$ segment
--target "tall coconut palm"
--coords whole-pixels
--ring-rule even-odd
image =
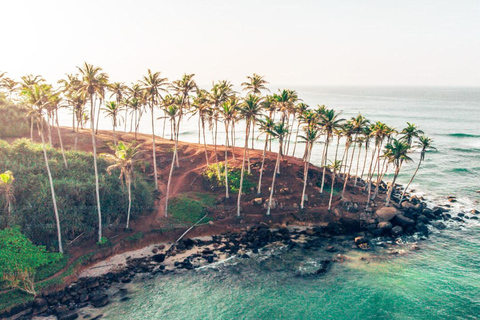
[[[172,102],[166,110],[166,115],[170,118],[171,124],[173,128],[173,137],[177,136],[177,120],[180,115],[180,106],[181,102],[179,103]],[[174,138],[174,147],[172,159],[169,176],[167,184],[166,196],[165,207],[165,217],[169,216],[168,215],[168,204],[170,189],[171,182],[173,175],[174,168],[175,162],[177,156],[177,152],[178,140]],[[181,100],[181,97],[177,97],[172,100]]]
[[[328,209],[330,211],[331,209],[333,196],[334,190],[335,181],[337,170],[338,172],[341,168],[341,162],[340,160],[336,160],[332,162],[331,163],[328,167],[331,171],[332,176],[332,180],[330,194]]]
[[[76,132],[75,128],[76,122],[79,122],[75,120],[76,114],[75,110],[76,104],[74,100],[74,95],[78,95],[78,91],[80,83],[80,81],[78,78],[78,74],[67,74],[65,79],[60,79],[57,83],[61,84],[60,92],[62,92],[68,106],[72,107],[72,132]]]
[[[116,134],[116,128],[119,124],[120,118],[121,117],[120,113],[122,110],[122,105],[117,103],[118,102],[110,101],[111,102],[107,102],[103,110],[106,116],[112,118],[113,136],[114,145],[118,144],[117,143]]]
[[[272,184],[271,187],[269,200],[268,202],[267,215],[270,215],[272,200],[273,202],[273,196],[275,184],[275,180],[280,163],[281,158],[283,141],[285,137],[288,133],[288,127],[284,121],[282,121],[274,125],[273,129],[270,133],[273,139],[274,138],[278,138],[279,140],[279,150],[277,156],[275,167],[273,174]]]
[[[261,194],[261,186],[264,168],[264,166],[266,155],[266,150],[269,142],[270,136],[270,132],[272,132],[274,126],[274,122],[271,118],[267,116],[264,120],[259,120],[260,124],[260,128],[261,134],[265,134],[265,142],[263,151],[262,156],[262,161],[260,170],[259,179],[257,190],[257,194]]]
[[[243,183],[245,167],[245,162],[247,154],[248,142],[250,131],[250,126],[254,123],[260,118],[262,109],[261,102],[261,98],[257,96],[249,94],[244,100],[243,102],[239,107],[239,112],[240,116],[246,121],[245,141],[242,164],[241,170],[240,185],[237,201],[237,215],[240,216],[241,206],[241,195],[243,191]]]
[[[58,115],[58,110],[60,107],[62,100],[59,93],[58,92],[56,93],[50,94],[48,98],[48,104],[49,109],[51,109],[53,113],[53,116],[55,119],[57,130],[57,134],[58,136],[65,168],[68,169],[68,165],[65,153],[62,136],[61,137],[61,132],[59,124]]]
[[[114,83],[110,83],[107,87],[108,91],[110,91],[110,99],[115,96],[115,101],[118,106],[121,107],[124,100],[124,96],[126,92],[127,88],[127,87],[124,83],[120,82],[112,82]],[[125,114],[124,118],[125,124],[126,126],[127,121],[128,111],[126,107],[125,109]],[[126,132],[126,128],[125,126],[125,130]]]
[[[416,146],[421,149],[420,156],[420,158],[416,169],[413,175],[409,181],[403,192],[399,203],[401,204],[406,193],[410,185],[414,179],[420,167],[422,162],[425,158],[426,152],[432,150],[436,151],[437,150],[433,145],[433,139],[430,138],[426,136],[422,135],[423,136],[420,136]]]
[[[77,67],[81,75],[80,91],[84,92],[84,94],[89,96],[90,100],[90,125],[92,140],[94,163],[97,208],[99,225],[98,232],[98,241],[102,241],[102,218],[100,197],[99,184],[99,178],[97,162],[96,137],[95,136],[95,110],[94,97],[102,95],[108,80],[108,76],[104,73],[101,73],[102,69],[94,66],[85,62],[82,67]]]
[[[400,172],[401,167],[404,162],[407,162],[412,160],[407,154],[410,149],[408,142],[401,141],[394,138],[393,137],[392,141],[385,146],[385,156],[389,162],[394,164],[395,168],[395,173],[387,194],[386,200],[386,206],[389,206],[390,199],[394,189],[396,180]]]
[[[3,193],[4,196],[6,201],[6,209],[8,214],[7,219],[7,227],[13,210],[13,202],[15,201],[14,192],[14,183],[15,179],[13,173],[10,171],[4,171],[6,172],[0,174],[0,193]]]
[[[351,129],[354,133],[353,148],[352,152],[349,166],[347,174],[345,178],[344,185],[342,193],[342,198],[344,195],[344,191],[345,193],[346,186],[350,177],[351,170],[353,166],[353,163],[356,147],[358,143],[358,135],[362,133],[364,127],[368,125],[369,124],[369,120],[368,120],[360,114],[356,117],[352,117],[351,122],[350,120],[351,125]],[[348,163],[348,159],[344,159],[347,161]],[[357,166],[358,168],[358,163]]]
[[[203,136],[203,142],[206,161],[207,166],[209,166],[209,161],[206,144],[205,129],[205,123],[208,117],[210,110],[210,106],[208,102],[208,91],[204,90],[198,90],[197,95],[194,99],[192,105],[193,109],[191,114],[198,115],[200,121],[199,132],[201,131]]]
[[[323,112],[318,112],[319,118],[319,125],[322,127],[326,137],[325,140],[325,145],[324,152],[322,155],[322,160],[321,164],[323,172],[322,173],[322,180],[320,189],[320,193],[324,193],[323,192],[325,177],[325,169],[328,157],[328,148],[333,137],[333,133],[342,126],[343,119],[339,118],[341,112],[337,112],[333,109],[324,109]]]
[[[221,114],[223,118],[225,127],[225,185],[226,199],[229,199],[228,172],[228,157],[229,135],[229,131],[231,123],[233,122],[236,116],[238,108],[239,102],[237,96],[232,96],[222,104]]]
[[[158,190],[158,178],[156,158],[155,128],[155,121],[154,110],[157,105],[162,98],[161,93],[163,91],[165,91],[165,87],[167,84],[168,78],[162,78],[160,72],[152,72],[149,68],[146,76],[143,76],[143,80],[141,82],[142,87],[146,91],[148,103],[151,113],[152,139],[153,166],[154,174],[155,186],[155,190]]]
[[[300,205],[301,209],[304,209],[304,205],[306,188],[307,184],[309,167],[312,151],[314,143],[317,141],[320,136],[321,132],[318,128],[314,127],[310,127],[305,130],[305,135],[299,137],[302,139],[309,145],[309,149],[307,154],[307,158],[304,165],[304,180],[301,201]]]
[[[412,146],[413,140],[415,138],[419,138],[422,134],[423,136],[424,132],[418,128],[415,124],[407,122],[407,127],[406,127],[399,133],[402,135],[401,139],[405,141],[410,146]]]
[[[119,179],[122,181],[122,185],[125,182],[128,192],[128,201],[129,201],[127,213],[127,217],[126,228],[129,229],[129,224],[131,212],[132,199],[131,192],[131,188],[134,176],[134,168],[137,161],[137,157],[141,152],[139,148],[141,146],[136,144],[136,142],[127,143],[120,141],[115,145],[111,149],[115,151],[114,155],[107,155],[111,158],[116,162],[108,167],[107,166],[107,171],[110,175],[113,170],[117,169],[121,170],[120,171]]]
[[[271,91],[265,86],[270,83],[263,78],[265,77],[254,73],[252,76],[247,76],[248,81],[242,83],[241,86],[243,87],[243,91],[246,91],[248,95],[249,94],[256,95],[260,95],[262,90],[269,91]]]
[[[292,156],[295,156],[295,153],[298,139],[300,131],[300,125],[302,124],[303,116],[308,109],[309,109],[309,105],[305,103],[301,102],[296,105],[295,110],[296,108],[295,113],[297,116],[297,125],[295,138],[294,145],[292,153]]]
[[[377,155],[378,162],[380,158],[380,152],[382,147],[383,141],[389,130],[388,126],[386,124],[377,121],[374,125],[371,126],[371,131],[370,136],[375,137],[375,147],[372,151],[372,155],[367,176],[368,183],[367,190],[368,188],[367,203],[367,208],[371,199],[371,195],[372,181],[375,170],[374,163],[376,167],[377,160],[375,162],[375,155]],[[373,166],[373,171],[372,169]]]
[[[63,249],[60,222],[52,176],[49,164],[45,141],[44,134],[44,123],[45,121],[43,116],[44,110],[44,106],[48,104],[49,96],[51,93],[51,86],[44,84],[34,84],[22,89],[22,96],[24,97],[26,104],[30,106],[32,119],[36,122],[39,133],[42,143],[44,158],[45,163],[49,180],[55,217],[57,228],[57,232],[59,252],[63,254]]]

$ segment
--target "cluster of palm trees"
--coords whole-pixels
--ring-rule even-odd
[[[139,151],[137,145],[117,141],[116,132],[123,122],[123,131],[133,131],[136,138],[142,116],[149,111],[151,119],[153,171],[156,191],[158,187],[156,151],[156,125],[158,119],[162,122],[161,134],[164,138],[168,120],[170,124],[170,139],[175,141],[166,192],[165,216],[168,216],[168,200],[173,172],[180,167],[178,144],[182,121],[188,116],[196,116],[198,121],[198,144],[203,142],[206,164],[211,165],[206,135],[210,132],[214,150],[212,155],[220,178],[220,165],[224,166],[225,198],[230,199],[228,175],[228,150],[235,161],[235,145],[237,130],[241,123],[245,129],[240,184],[237,199],[237,215],[241,215],[241,201],[245,171],[251,172],[250,150],[254,148],[256,130],[265,137],[257,191],[261,195],[266,152],[272,150],[272,140],[278,140],[278,149],[266,214],[269,215],[274,201],[275,179],[281,172],[281,159],[287,155],[296,156],[298,142],[305,142],[302,158],[304,163],[303,190],[300,206],[303,210],[308,200],[306,190],[313,146],[322,143],[320,165],[322,173],[319,189],[320,193],[324,193],[326,175],[329,168],[332,176],[328,209],[331,210],[335,179],[343,179],[342,198],[349,183],[362,186],[365,190],[367,208],[379,193],[382,180],[392,166],[394,174],[385,202],[389,205],[396,181],[403,164],[410,161],[409,153],[413,147],[420,147],[421,154],[417,169],[404,192],[402,198],[424,159],[427,151],[433,149],[431,139],[427,137],[413,124],[407,123],[407,127],[399,132],[381,122],[372,123],[360,114],[347,120],[340,118],[341,113],[323,106],[312,108],[301,100],[295,90],[281,90],[270,95],[266,86],[268,82],[261,76],[254,74],[241,84],[244,95],[234,90],[232,84],[227,80],[214,82],[209,90],[199,88],[192,74],[185,74],[181,79],[170,82],[158,72],[149,71],[139,81],[128,86],[119,82],[110,82],[108,76],[101,68],[85,63],[76,74],[67,74],[66,78],[59,81],[60,86],[56,91],[40,76],[25,75],[18,84],[0,73],[0,87],[13,99],[18,95],[29,108],[28,116],[31,121],[31,135],[33,140],[33,124],[37,125],[44,148],[45,162],[50,181],[61,252],[61,233],[52,180],[45,145],[45,132],[51,145],[51,131],[56,125],[63,154],[63,149],[58,122],[58,108],[67,106],[72,112],[72,129],[76,132],[89,121],[93,148],[98,219],[98,240],[102,240],[102,222],[97,163],[96,136],[102,111],[112,122],[115,157],[116,163],[108,169],[121,168],[121,178],[126,184],[130,193],[134,163]],[[220,164],[217,146],[224,142],[224,162]],[[218,140],[218,129],[223,121],[225,132],[225,140]],[[128,228],[130,215],[130,201],[127,222]],[[77,146],[77,133],[75,139],[75,150]],[[340,145],[343,153],[339,154]]]

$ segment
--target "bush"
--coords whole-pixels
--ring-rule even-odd
[[[13,206],[12,219],[35,244],[43,244],[53,248],[57,247],[56,227],[49,183],[43,156],[42,146],[31,142],[26,139],[20,139],[11,144],[0,140],[0,173],[9,170],[15,175],[14,194],[16,201]],[[64,239],[73,239],[84,231],[86,235],[93,235],[97,229],[98,225],[95,190],[95,183],[93,163],[93,157],[91,153],[67,151],[66,155],[69,167],[64,167],[62,156],[59,150],[48,148],[49,163],[54,181],[54,185],[61,224]],[[102,215],[104,226],[114,228],[125,223],[128,203],[127,190],[121,184],[118,178],[119,172],[113,172],[111,176],[106,173],[106,169],[110,164],[106,159],[99,157],[98,162]],[[141,174],[136,174],[132,190],[132,216],[152,210],[154,205],[153,186],[151,182],[147,182]],[[3,213],[0,217],[0,225],[6,225],[5,217]],[[4,209],[5,203],[4,198],[0,196],[0,208]]]
[[[216,187],[225,187],[225,164],[219,164],[219,170],[217,170],[217,164],[212,164],[207,167],[202,176],[210,183]],[[234,192],[238,192],[240,187],[241,169],[242,168],[232,167],[229,164],[228,169],[228,177],[229,191]],[[242,188],[244,193],[250,193],[252,188],[255,188],[255,184],[252,180],[252,175],[245,170],[243,184]],[[220,171],[220,176],[218,175],[218,171]]]
[[[207,213],[206,209],[214,205],[215,201],[214,197],[210,195],[206,194],[194,193],[187,194],[181,195],[170,200],[168,209],[172,217],[179,222],[184,223],[191,224],[195,223]],[[209,221],[209,219],[205,219],[204,221]]]
[[[44,246],[36,246],[25,236],[20,231],[19,227],[5,229],[0,231],[0,278],[11,288],[17,288],[28,293],[35,294],[34,281],[35,274],[38,268],[51,264],[58,261],[62,258],[62,254],[58,253],[51,253],[47,252]]]
[[[15,105],[8,101],[2,93],[0,93],[0,118],[5,125],[0,126],[0,138],[16,137],[25,136],[29,134],[30,130],[30,121],[25,115],[27,111],[24,107],[19,106]]]

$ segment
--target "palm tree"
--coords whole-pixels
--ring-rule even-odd
[[[57,233],[59,249],[59,253],[63,253],[62,239],[61,232],[60,222],[56,199],[52,176],[48,160],[44,135],[44,130],[43,126],[45,121],[43,115],[44,107],[48,104],[49,96],[51,93],[51,86],[44,84],[35,84],[23,88],[22,95],[25,99],[25,102],[30,106],[31,110],[30,114],[32,118],[36,122],[42,142],[44,158],[49,180],[57,228]]]
[[[423,135],[419,137],[419,141],[417,143],[417,147],[421,149],[421,152],[419,161],[416,169],[413,175],[409,181],[402,194],[401,198],[399,202],[401,204],[406,193],[411,183],[414,179],[420,167],[422,162],[425,158],[426,152],[430,150],[432,150],[436,151],[437,149],[432,145],[434,140],[430,138]]]
[[[328,148],[334,132],[342,126],[343,119],[339,119],[340,112],[337,113],[334,109],[326,109],[318,113],[319,117],[319,124],[323,129],[325,133],[326,138],[325,143],[324,153],[322,156],[322,162],[321,164],[323,172],[322,175],[322,180],[321,184],[320,193],[323,193],[323,190],[325,178],[325,169],[328,157]]]
[[[13,202],[15,201],[14,192],[14,183],[15,179],[13,174],[10,170],[0,174],[0,192],[4,194],[6,202],[6,207],[8,215],[7,220],[7,226],[10,219],[13,208]]]
[[[249,94],[256,95],[260,95],[262,90],[270,91],[265,85],[270,83],[268,81],[264,80],[264,77],[254,73],[252,76],[247,76],[248,82],[244,82],[240,85],[243,87],[243,91],[246,91],[248,95]]]
[[[341,161],[339,160],[335,160],[335,161],[331,163],[328,167],[331,170],[332,174],[332,179],[330,195],[328,209],[330,212],[332,203],[334,189],[336,174],[336,172],[340,170],[341,168]]]
[[[123,100],[124,102],[124,95],[127,89],[127,87],[124,83],[120,82],[114,82],[108,85],[108,89],[111,93],[110,97],[111,99],[114,95],[115,97],[116,105],[120,108],[122,105]],[[125,133],[126,131],[126,126],[127,120],[128,110],[129,109],[125,108],[125,115],[124,119],[125,123]]]
[[[221,114],[223,118],[225,127],[225,167],[225,179],[226,199],[229,199],[228,172],[228,157],[229,135],[229,131],[230,125],[235,119],[238,107],[238,98],[235,96],[231,96],[227,101],[222,104]]]
[[[310,160],[314,143],[317,141],[320,136],[321,133],[319,129],[315,127],[310,127],[306,129],[305,136],[300,136],[300,138],[304,140],[309,146],[309,149],[307,154],[307,158],[304,165],[304,181],[301,202],[300,206],[302,210],[304,207],[305,195],[307,183]]]
[[[358,135],[362,133],[364,127],[368,125],[369,124],[369,120],[368,120],[360,114],[356,117],[352,117],[351,122],[350,120],[351,125],[351,129],[354,133],[355,134],[353,142],[353,148],[351,156],[349,168],[346,177],[345,176],[344,187],[342,193],[342,198],[344,195],[344,191],[345,193],[346,186],[350,177],[351,169],[353,167],[354,153],[355,155],[356,146],[358,143]],[[357,162],[357,172],[358,170],[358,160]],[[360,147],[360,151],[359,154],[360,156],[361,149]],[[347,161],[348,163],[348,159],[344,159]]]
[[[98,233],[98,241],[102,241],[102,220],[99,185],[99,178],[97,162],[97,156],[95,132],[95,110],[94,97],[97,96],[102,95],[103,91],[109,77],[105,73],[101,73],[102,69],[94,66],[85,62],[83,67],[77,67],[80,72],[82,78],[81,81],[80,90],[90,97],[90,125],[92,140],[94,163],[97,208],[99,224]]]
[[[132,198],[131,195],[131,187],[133,179],[135,162],[139,161],[135,158],[142,152],[139,149],[140,145],[136,145],[136,141],[129,143],[124,143],[123,141],[119,141],[118,144],[114,145],[111,149],[115,151],[115,155],[107,155],[115,161],[115,164],[110,165],[107,169],[107,171],[110,175],[113,169],[120,169],[120,174],[119,179],[126,184],[128,191],[128,198],[129,202],[128,206],[126,228],[129,229],[129,223],[131,211]]]
[[[197,90],[197,96],[194,98],[192,106],[193,107],[192,114],[197,114],[199,118],[200,124],[199,128],[199,132],[202,131],[203,137],[203,142],[206,161],[207,166],[209,166],[209,161],[206,144],[205,129],[205,121],[207,120],[210,110],[210,106],[208,102],[208,97],[209,93],[205,90]]]
[[[261,115],[262,106],[261,105],[261,98],[257,96],[249,94],[244,100],[242,104],[240,105],[239,112],[241,116],[246,122],[245,141],[243,157],[241,171],[240,186],[237,201],[237,215],[240,216],[241,206],[240,208],[241,199],[241,195],[243,191],[243,184],[245,165],[245,161],[247,153],[248,141],[250,130],[251,125],[254,124]]]
[[[122,109],[121,105],[113,101],[111,101],[106,103],[105,107],[103,109],[107,117],[109,117],[112,119],[113,133],[113,140],[115,145],[117,144],[116,137],[116,128],[118,124],[119,126],[119,121],[121,116],[120,113]]]
[[[166,110],[166,115],[170,118],[171,124],[173,128],[173,136],[176,137],[178,128],[177,127],[177,123],[176,119],[180,116],[180,109],[179,104],[174,102],[182,99],[178,97],[173,99],[172,97],[173,101],[170,105]],[[169,216],[168,215],[168,204],[170,188],[172,178],[173,174],[175,161],[177,156],[177,147],[178,141],[176,138],[174,141],[174,149],[172,159],[169,176],[167,184],[166,196],[165,209],[165,217]]]
[[[294,147],[292,152],[292,156],[295,156],[295,153],[299,134],[300,130],[300,125],[302,124],[303,116],[308,109],[309,109],[309,105],[305,103],[301,102],[296,105],[295,109],[295,113],[297,116],[297,125],[295,138]],[[288,149],[287,152],[288,154]]]
[[[55,119],[57,128],[57,132],[61,149],[62,155],[62,157],[64,161],[65,168],[68,169],[68,165],[67,160],[65,154],[61,132],[58,119],[58,110],[60,106],[62,100],[59,93],[55,93],[50,95],[49,94],[48,104],[49,108],[53,111],[54,115],[53,115]]]
[[[375,170],[374,166],[372,171],[373,163],[376,167],[376,161],[374,161],[376,154],[379,162],[381,148],[385,137],[389,130],[388,126],[386,124],[377,121],[375,124],[371,126],[371,131],[370,136],[375,137],[375,147],[372,152],[372,155],[367,176],[368,183],[367,208],[370,202],[372,182],[373,177]]]
[[[407,122],[407,127],[403,129],[403,130],[399,133],[403,135],[401,139],[405,141],[410,146],[412,146],[412,143],[414,138],[419,138],[422,134],[423,136],[424,132],[418,128],[415,124]]]
[[[386,206],[389,206],[389,204],[393,190],[395,187],[395,183],[400,171],[403,162],[407,162],[412,160],[407,154],[410,149],[408,142],[404,142],[393,138],[392,141],[385,146],[386,151],[385,152],[385,156],[389,162],[394,164],[395,170],[394,177],[387,194],[386,201]]]
[[[277,156],[277,158],[273,175],[271,190],[268,204],[267,215],[270,215],[271,208],[271,204],[273,199],[274,188],[276,175],[277,175],[277,171],[279,170],[280,162],[282,151],[283,140],[288,133],[288,127],[283,120],[281,122],[274,125],[273,130],[269,133],[272,137],[273,138],[278,138],[279,140],[279,150]]]
[[[162,99],[160,92],[165,91],[164,87],[167,83],[168,78],[162,78],[160,72],[153,72],[148,68],[147,75],[143,77],[141,84],[146,92],[148,102],[151,112],[152,139],[153,165],[155,185],[155,190],[158,190],[158,178],[156,158],[155,130],[155,123],[154,110],[155,106],[157,106],[159,99]]]
[[[265,133],[265,142],[263,151],[262,156],[262,162],[260,170],[259,179],[257,190],[257,194],[261,194],[261,185],[264,168],[265,159],[266,155],[266,151],[270,136],[270,132],[272,132],[274,126],[274,122],[271,118],[267,116],[264,120],[259,119],[260,125],[260,130],[264,135]]]

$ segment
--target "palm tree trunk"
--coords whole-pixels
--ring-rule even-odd
[[[100,99],[100,102],[99,107],[97,113],[96,129],[96,133],[98,134],[99,125],[100,113],[101,109],[102,109],[101,107],[103,103],[103,99]]]
[[[155,132],[154,129],[154,111],[153,98],[150,107],[151,111],[151,115],[152,121],[151,119],[152,131],[152,147],[154,171],[155,186],[155,190],[158,190],[158,175],[157,171],[156,154]]]
[[[334,187],[336,174],[336,170],[334,169],[332,173],[332,182],[330,195],[328,209],[330,212],[332,203]]]
[[[399,173],[400,169],[400,165],[398,165],[395,171],[395,174],[392,182],[387,195],[386,201],[386,205],[388,208],[389,204],[393,190],[395,187],[395,183]]]
[[[356,187],[359,177],[358,175],[359,169],[360,160],[361,152],[362,149],[360,145],[359,148],[359,150],[357,158],[357,163],[355,175],[355,179],[354,186]]]
[[[125,121],[124,132],[127,132],[127,122],[128,112],[128,108],[125,108]]]
[[[57,233],[59,250],[60,253],[63,253],[63,251],[61,231],[60,221],[58,211],[55,194],[52,175],[50,169],[49,162],[48,164],[48,159],[45,142],[43,131],[43,119],[40,119],[40,134],[42,142],[44,157],[45,162],[48,175],[49,179],[50,187],[51,191],[55,217],[57,229]]]
[[[175,165],[175,159],[177,154],[176,153],[174,149],[171,165],[168,181],[167,186],[166,194],[165,211],[165,217],[168,217],[168,204],[170,188],[172,178]],[[175,121],[173,121],[173,129],[175,132]],[[175,139],[175,150],[176,148],[177,142]]]
[[[128,188],[128,199],[129,201],[127,215],[127,220],[126,227],[128,230],[129,226],[129,223],[131,211],[132,198],[131,195],[131,177],[129,177],[127,182]],[[127,174],[129,174],[128,172]]]
[[[226,120],[225,122],[226,137],[225,150],[225,185],[226,199],[229,199],[229,194],[228,175],[228,123]]]
[[[92,142],[94,162],[95,179],[96,189],[96,196],[98,216],[99,223],[98,234],[98,242],[100,242],[102,238],[102,223],[101,206],[100,202],[99,181],[97,161],[96,146],[95,129],[94,124],[95,124],[94,120],[95,112],[94,114],[93,94],[90,94],[91,112],[91,120],[90,122],[91,126]]]
[[[421,157],[418,164],[416,169],[413,175],[409,181],[403,192],[399,203],[401,204],[406,193],[410,185],[414,179],[419,169],[422,162],[422,157]]]
[[[30,139],[33,143],[33,134],[34,122],[34,118],[32,115],[30,118],[31,123],[30,126]]]
[[[327,136],[325,144],[325,149],[324,153],[322,157],[322,171],[323,171],[322,175],[322,179],[320,193],[324,193],[323,192],[325,177],[326,167],[328,155],[329,140],[330,140],[328,133],[327,132]]]
[[[250,127],[250,123],[247,119],[246,128],[246,133],[244,149],[241,172],[240,185],[237,200],[237,216],[240,216],[241,208],[241,196],[243,187],[243,183],[245,167],[245,160],[248,147]]]
[[[262,162],[260,170],[258,186],[257,190],[257,194],[261,194],[261,185],[264,168],[264,164],[266,155],[266,151],[268,143],[269,138],[267,134],[263,151],[262,158]]]
[[[58,110],[55,110],[57,130],[60,144],[61,148],[62,155],[64,162],[66,170],[67,168],[68,170],[68,166],[65,154],[63,143],[61,135],[61,132],[59,127],[58,116]]]
[[[296,145],[297,145],[299,130],[300,123],[298,120],[297,127],[295,138],[294,148],[293,149],[292,156],[295,157]]]
[[[301,199],[301,203],[300,205],[301,209],[304,209],[305,194],[306,190],[308,175],[309,166],[310,162],[313,144],[312,145],[309,150],[307,160],[305,163],[304,170],[304,179],[302,195]]]
[[[356,143],[354,143],[354,145],[351,156],[350,163],[347,175],[345,179],[343,188],[342,193],[342,199],[344,196],[345,190],[350,176],[351,170],[351,169],[353,165],[354,156],[356,147]],[[356,141],[356,138],[355,139]],[[347,160],[348,162],[348,159]]]
[[[203,118],[203,116],[201,120],[203,135],[203,141],[205,154],[206,162],[207,166],[209,166],[209,162],[207,150],[206,144],[205,129],[205,122]]]
[[[266,215],[269,216],[270,214],[271,208],[271,204],[273,200],[274,187],[275,183],[275,182],[277,171],[278,166],[279,168],[281,155],[280,149],[281,151],[283,141],[280,141],[279,151],[278,153],[274,171],[273,170],[273,175],[271,188],[268,205],[267,211]]]
[[[366,143],[365,149],[365,153],[363,166],[360,178],[361,181],[363,178],[364,173],[366,166],[368,154],[368,146]]]

